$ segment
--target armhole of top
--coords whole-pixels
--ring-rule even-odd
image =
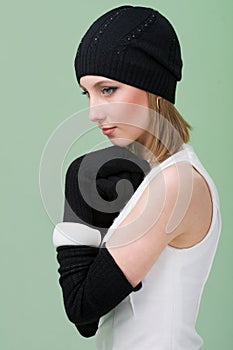
[[[204,171],[202,172],[200,168],[192,162],[190,162],[190,163],[196,172],[201,175],[201,176],[204,180],[208,188],[210,194],[212,206],[212,212],[211,221],[208,230],[202,239],[196,243],[189,247],[187,247],[181,248],[169,245],[168,244],[168,248],[173,250],[180,251],[189,251],[193,250],[197,248],[208,240],[215,228],[215,225],[218,217],[218,212],[219,208],[216,201],[217,201],[214,186],[210,177],[206,171],[206,176],[204,175]],[[221,225],[221,223],[218,224]]]

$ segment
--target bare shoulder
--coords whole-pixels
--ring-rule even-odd
[[[164,169],[150,181],[137,202],[125,218],[114,230],[110,238],[107,242],[106,247],[131,284],[135,286],[143,279],[167,245],[171,245],[180,248],[190,246],[196,243],[206,234],[210,220],[210,212],[204,208],[211,208],[211,201],[208,195],[208,188],[199,175],[195,172],[189,163],[179,162]]]
[[[184,233],[174,238],[174,240],[169,244],[178,248],[187,248],[193,246],[202,240],[207,234],[209,230],[212,221],[213,209],[212,199],[209,187],[204,177],[191,165],[192,171],[192,193],[190,198],[190,202],[185,216],[184,225]]]

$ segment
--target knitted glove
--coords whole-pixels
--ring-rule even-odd
[[[73,161],[69,167],[66,175],[65,194],[65,204],[63,221],[82,223],[100,230],[103,236],[111,225],[113,221],[118,215],[142,181],[144,177],[150,170],[148,163],[144,160],[138,158],[131,152],[125,148],[117,146],[113,146],[105,149],[93,152],[80,157]],[[119,191],[117,192],[117,185]]]
[[[117,146],[90,153],[78,158],[70,165],[66,176],[64,221],[82,223],[93,229],[98,228],[103,236],[121,210],[142,181],[149,168],[148,163],[139,159],[128,150]],[[139,289],[141,284],[135,288],[131,286],[105,247],[99,250],[97,241],[94,243],[88,240],[89,235],[83,236],[85,228],[82,224],[77,231],[79,241],[75,238],[73,233],[64,239],[64,231],[59,240],[56,232],[56,239],[55,246],[61,246],[57,249],[60,266],[59,272],[61,276],[59,280],[62,288],[65,307],[69,319],[74,322],[81,335],[88,337],[93,336],[98,328],[99,318],[118,304],[128,294]],[[128,186],[128,182],[121,185],[120,196],[116,191],[116,186],[122,178],[131,182],[132,186]],[[107,203],[107,209],[111,208],[111,212],[104,212],[105,206],[101,210],[97,209],[102,197]],[[101,308],[97,308],[96,299],[91,298],[93,290],[100,296],[99,304]],[[100,276],[104,273],[106,279],[104,284],[97,277],[99,272]],[[111,202],[119,198],[117,205],[111,207]],[[89,230],[93,237],[96,230]],[[106,296],[110,302],[106,305]],[[83,310],[83,318],[79,310]],[[118,291],[114,284],[117,283]]]

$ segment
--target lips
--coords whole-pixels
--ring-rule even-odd
[[[101,127],[102,131],[105,135],[109,135],[113,133],[116,128],[117,127],[102,127],[102,129]]]

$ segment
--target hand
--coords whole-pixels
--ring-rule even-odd
[[[89,153],[76,159],[70,166],[67,172],[66,179],[65,198],[66,196],[64,215],[64,221],[77,222],[83,223],[100,230],[103,235],[110,226],[113,221],[125,205],[150,169],[148,163],[144,160],[140,159],[124,147],[113,146],[104,149]]]

